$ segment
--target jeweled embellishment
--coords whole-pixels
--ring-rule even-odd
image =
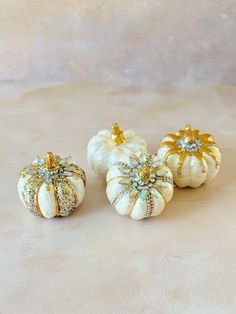
[[[140,155],[131,155],[128,162],[120,162],[113,166],[115,167],[109,170],[107,178],[107,194],[110,201],[113,206],[119,213],[129,215],[135,219],[143,219],[152,216],[159,215],[164,208],[166,203],[171,199],[173,192],[173,179],[170,170],[155,156],[142,154]],[[113,171],[117,172],[118,169],[118,175],[113,177]],[[117,194],[113,192],[117,190]]]
[[[82,202],[84,195],[84,189],[86,182],[86,178],[85,173],[82,168],[73,163],[71,157],[62,158],[50,152],[48,152],[45,158],[36,157],[31,164],[27,166],[21,171],[18,185],[18,189],[21,199],[25,205],[33,214],[50,218],[56,216],[67,216]]]
[[[74,176],[79,175],[84,182],[86,181],[85,176],[83,169],[74,164],[72,164],[72,160],[71,157],[62,158],[58,156],[54,156],[55,160],[53,166],[51,167],[46,167],[46,164],[43,159],[42,159],[38,157],[33,161],[33,163],[28,166],[24,168],[20,175],[22,176],[29,175],[33,175],[38,177],[39,178],[43,179],[44,183],[48,185],[55,182],[55,181],[59,181],[66,178]]]
[[[155,187],[163,183],[160,182],[167,182],[173,185],[173,181],[170,177],[166,176],[167,171],[162,172],[157,174],[157,170],[160,170],[159,167],[161,164],[161,160],[153,160],[152,155],[147,155],[141,154],[139,158],[135,155],[130,156],[130,163],[128,164],[124,163],[120,163],[120,171],[125,174],[130,176],[119,181],[120,184],[125,185],[130,185],[130,197],[136,196],[139,192],[139,196],[142,200],[146,200],[149,193],[154,197],[158,198],[158,193]]]
[[[191,142],[187,142],[183,139],[181,139],[176,142],[176,146],[182,150],[184,150],[188,152],[189,153],[197,152],[201,150],[202,143],[201,142],[199,139],[195,139]]]
[[[203,160],[205,154],[211,157],[215,162],[216,168],[220,167],[219,166],[219,161],[217,156],[211,148],[215,147],[219,148],[210,134],[200,134],[199,130],[193,130],[190,125],[186,125],[185,130],[179,130],[177,134],[170,134],[166,135],[172,140],[168,141],[163,141],[158,147],[167,147],[170,149],[166,153],[164,158],[164,162],[167,163],[168,156],[176,154],[179,155],[179,159],[177,173],[180,177],[182,174],[182,170],[183,164],[187,156],[191,155],[192,156],[196,157],[200,164],[204,174],[206,171]]]

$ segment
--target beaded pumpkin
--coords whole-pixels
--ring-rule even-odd
[[[70,157],[64,158],[57,156],[50,152],[48,152],[45,159],[38,157],[21,171],[18,183],[18,191],[21,201],[29,210],[33,214],[47,218],[51,218],[57,216],[67,216],[73,212],[80,204],[84,198],[86,179],[85,173],[82,168],[75,164]]]
[[[109,201],[119,214],[124,215],[128,215],[134,219],[141,219],[158,215],[164,210],[166,202],[169,202],[173,195],[173,179],[172,174],[169,168],[163,165],[161,161],[155,156],[142,154],[139,156],[133,154],[130,157],[128,162],[119,162],[112,166],[109,170],[106,177],[107,185],[106,191]]]

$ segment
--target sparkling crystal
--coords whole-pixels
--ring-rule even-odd
[[[166,170],[162,170],[157,173],[159,177],[160,176],[164,176],[168,174],[169,172]]]
[[[38,156],[33,160],[32,164],[33,163],[35,165],[42,166],[44,164],[44,160]]]
[[[139,158],[141,163],[142,164],[146,163],[146,156],[142,153],[141,153]]]
[[[182,139],[181,139],[176,142],[176,146],[182,150],[184,150],[190,153],[199,151],[201,148],[202,144],[200,140],[196,138],[194,141],[188,143],[186,142]]]
[[[61,159],[60,158],[59,165],[64,166],[67,164],[72,163],[72,161],[71,157],[66,157]]]
[[[120,170],[123,174],[128,175],[129,175],[130,171],[128,168],[120,167]]]
[[[151,166],[153,167],[151,168],[155,168],[159,167],[159,166],[161,162],[160,160],[157,160],[153,162]]]
[[[139,164],[139,160],[137,156],[133,154],[134,155],[131,155],[129,159],[130,159],[131,166],[135,166],[134,167],[138,165]]]
[[[68,171],[64,171],[64,175],[68,177],[70,177],[74,175],[72,173]]]
[[[140,198],[143,200],[145,200],[147,196],[148,191],[145,189],[143,189],[140,195]]]
[[[127,179],[123,179],[119,181],[120,184],[125,185],[129,184],[130,183],[130,179],[128,177]]]

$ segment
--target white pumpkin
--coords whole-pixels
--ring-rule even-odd
[[[200,186],[201,184],[206,183],[213,179],[218,172],[221,161],[221,151],[210,134],[200,134],[199,130],[193,130],[190,125],[187,125],[184,130],[180,130],[175,134],[169,134],[164,137],[157,151],[157,155],[172,171],[175,184],[179,187],[191,187],[195,188]]]
[[[145,153],[147,152],[145,140],[135,134],[135,132],[131,130],[126,131],[122,132],[116,122],[112,127],[111,131],[107,130],[103,130],[98,132],[98,134],[91,138],[88,144],[87,153],[87,157],[90,165],[96,173],[104,177],[111,166],[112,165],[119,161],[127,161],[129,157],[132,153]]]
[[[134,219],[141,219],[158,215],[162,212],[165,207],[166,202],[169,202],[173,195],[173,179],[172,174],[169,168],[163,165],[161,161],[156,156],[140,154],[140,156],[134,155],[130,156],[129,162],[119,162],[111,167],[108,172],[106,177],[107,185],[106,191],[109,201],[119,214],[124,215],[128,215]]]
[[[33,214],[47,218],[51,218],[57,216],[66,216],[73,212],[81,203],[85,194],[85,187],[86,179],[84,171],[72,161],[70,157],[66,158],[61,158],[58,156],[54,156],[52,152],[48,152],[44,160],[38,157],[29,165],[27,166],[21,171],[18,183],[18,191],[21,201],[29,210]]]

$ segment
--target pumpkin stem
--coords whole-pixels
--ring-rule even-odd
[[[52,170],[58,167],[58,164],[54,155],[52,152],[47,152],[45,159],[44,165],[47,170]]]
[[[185,127],[185,141],[186,143],[190,143],[194,141],[195,139],[195,138],[193,134],[193,130],[190,124],[187,124]]]
[[[190,131],[191,129],[192,131],[192,128],[190,124],[186,124],[185,129],[186,132]]]
[[[149,179],[150,181],[151,171],[149,166],[146,166],[138,170],[138,176],[141,180],[142,181],[145,183],[148,183]]]
[[[125,138],[123,132],[120,128],[118,124],[116,123],[115,122],[112,126],[111,132],[111,136],[112,142],[116,145],[120,145],[124,143],[125,142]]]

